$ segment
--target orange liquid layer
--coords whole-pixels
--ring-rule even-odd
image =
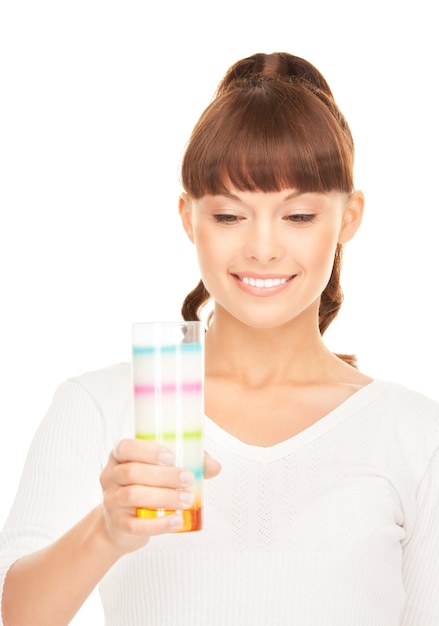
[[[183,526],[175,531],[173,532],[188,532],[202,530],[202,507],[194,507],[191,509],[187,509],[180,512],[183,518]],[[176,513],[176,511],[160,509],[154,509],[136,508],[136,516],[139,518],[148,519],[160,517],[171,514]]]

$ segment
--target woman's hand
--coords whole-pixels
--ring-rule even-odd
[[[136,517],[136,508],[179,510],[189,508],[192,503],[192,495],[187,489],[195,479],[191,471],[173,466],[174,456],[170,450],[159,444],[136,439],[123,439],[110,454],[108,462],[101,475],[100,480],[103,491],[103,512],[106,534],[114,548],[124,554],[135,550],[146,544],[151,536],[178,530],[182,525],[182,517],[177,513],[155,518],[142,519]],[[221,468],[219,463],[205,453],[205,479],[216,476]]]

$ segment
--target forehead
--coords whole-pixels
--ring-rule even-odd
[[[278,191],[243,191],[232,188],[230,190],[216,194],[205,194],[201,198],[191,200],[197,205],[201,207],[211,207],[215,208],[224,207],[274,207],[286,205],[291,206],[307,206],[312,207],[316,210],[322,208],[332,205],[337,205],[344,202],[348,195],[344,192],[333,191],[329,192],[307,192],[292,188],[288,188]]]

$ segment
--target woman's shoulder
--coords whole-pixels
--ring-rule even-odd
[[[373,428],[379,440],[392,443],[402,450],[411,451],[408,455],[414,458],[427,459],[439,448],[439,402],[433,398],[421,392],[399,383],[381,380],[374,383],[377,392],[375,398],[369,405],[368,418],[373,424]]]
[[[400,383],[384,380],[375,380],[374,383],[381,391],[380,398],[383,406],[393,410],[398,415],[418,416],[419,418],[424,417],[436,423],[439,419],[439,401],[420,391]]]
[[[131,391],[131,367],[129,363],[125,362],[114,364],[102,368],[84,372],[79,375],[70,377],[67,381],[78,384],[88,391],[93,396],[99,396],[103,395],[105,397],[121,395],[125,397]]]
[[[98,369],[87,371],[79,375],[68,378],[60,387],[60,392],[70,393],[85,394],[99,412],[106,427],[112,431],[112,439],[117,440],[123,436],[132,436],[133,425],[132,390],[132,382],[131,365],[127,362],[121,362]]]

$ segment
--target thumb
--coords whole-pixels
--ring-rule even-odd
[[[204,474],[207,479],[214,477],[219,474],[221,468],[221,464],[210,456],[206,451],[204,454]]]

